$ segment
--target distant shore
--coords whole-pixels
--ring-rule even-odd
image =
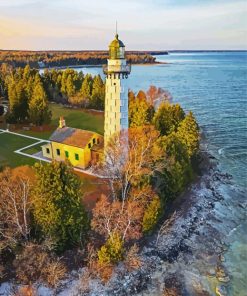
[[[38,70],[55,69],[59,69],[76,68],[100,68],[104,65],[100,64],[92,65],[87,65],[81,64],[83,65],[77,65],[59,66],[55,66],[47,67],[37,68]],[[132,64],[132,66],[147,66],[163,64],[171,64],[168,62],[155,62],[151,63],[142,63]]]

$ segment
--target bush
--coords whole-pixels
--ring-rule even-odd
[[[61,279],[65,277],[66,268],[59,258],[56,258],[49,254],[44,250],[42,245],[37,245],[33,243],[28,243],[24,248],[20,254],[16,256],[13,264],[16,269],[16,276],[19,281],[23,284],[29,284],[37,282],[41,282],[48,285],[52,287],[56,287],[58,283]]]
[[[142,225],[143,225],[143,232],[146,233],[150,233],[153,229],[157,223],[160,215],[161,209],[161,204],[160,200],[158,196],[155,196],[154,198],[148,206],[144,213]]]
[[[124,243],[122,239],[118,233],[113,233],[108,239],[105,245],[104,244],[98,252],[98,255],[99,263],[116,263],[122,260],[123,258],[124,249],[123,246]]]
[[[135,244],[132,246],[131,246],[127,253],[125,258],[124,263],[128,271],[130,272],[134,270],[139,268],[142,264],[141,260],[138,254],[139,249],[137,245]]]

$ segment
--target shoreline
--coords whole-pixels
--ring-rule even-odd
[[[133,295],[145,296],[152,295],[201,295],[208,296],[213,295],[226,296],[231,289],[231,276],[226,267],[224,255],[230,245],[226,237],[234,228],[236,222],[231,220],[229,216],[227,222],[221,223],[224,218],[219,210],[223,207],[231,212],[230,201],[241,214],[245,210],[244,199],[244,192],[234,184],[230,175],[220,171],[218,160],[208,152],[202,149],[200,167],[201,173],[189,187],[172,204],[162,220],[169,224],[164,228],[162,233],[157,229],[155,233],[145,238],[141,242],[142,247],[140,252],[140,256],[143,263],[142,267],[129,273],[124,271],[121,264],[116,267],[113,276],[108,283],[104,285],[97,279],[90,279],[89,290],[85,295],[114,295],[118,296]],[[81,277],[88,268],[84,267],[80,270],[70,273],[67,279],[56,289],[56,295],[81,295]],[[38,285],[38,295],[43,296],[54,295],[54,290]],[[237,200],[230,200],[224,192],[236,192],[241,195]],[[168,294],[173,292],[177,294]]]
[[[49,69],[47,70],[54,69],[65,69],[70,68],[68,69],[79,68],[102,68],[103,64],[97,64],[95,65],[77,65],[59,66],[55,66],[47,67],[37,68],[37,70],[44,70]],[[130,66],[149,66],[163,64],[171,64],[168,62],[156,62],[152,63],[141,63],[133,64]]]

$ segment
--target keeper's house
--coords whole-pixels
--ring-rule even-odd
[[[102,156],[103,145],[104,145],[102,136],[94,132],[78,129],[65,126],[65,121],[62,116],[59,122],[59,126],[50,137],[50,143],[46,144],[42,146],[42,150],[43,156],[49,159],[54,159],[58,161],[62,161],[69,160],[72,165],[76,167],[84,169],[95,163],[99,161]]]

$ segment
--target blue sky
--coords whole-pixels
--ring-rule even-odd
[[[147,0],[30,0],[0,0],[0,49],[29,49],[33,50],[46,49],[106,49],[115,32],[115,23],[117,19],[119,35],[126,45],[126,49],[133,50],[200,49],[247,49],[247,1],[237,0],[232,1],[223,0]]]

